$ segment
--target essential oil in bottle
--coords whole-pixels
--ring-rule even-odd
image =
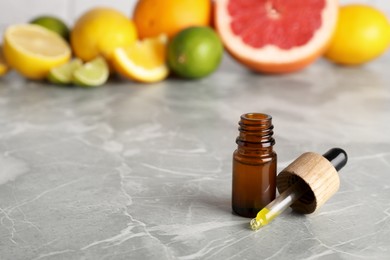
[[[275,198],[276,188],[276,184],[277,156],[273,149],[275,142],[273,135],[272,117],[266,114],[258,113],[248,113],[242,115],[239,124],[239,135],[236,140],[238,146],[233,155],[233,164],[232,197],[232,208],[235,213],[241,216],[248,217],[255,217],[258,212]]]

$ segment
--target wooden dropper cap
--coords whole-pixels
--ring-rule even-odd
[[[346,163],[348,158],[346,152],[338,147],[331,149],[323,155],[311,152],[305,153],[299,157],[278,174],[277,179],[277,188],[280,194],[299,181],[303,183],[303,187],[308,190],[301,198],[291,205],[293,209],[301,213],[308,214],[313,212],[318,209],[331,197],[336,193],[339,188],[340,182],[338,172]]]

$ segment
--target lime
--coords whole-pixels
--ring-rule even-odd
[[[83,65],[81,60],[77,58],[73,60],[60,66],[53,68],[49,71],[48,78],[49,81],[56,84],[68,84],[72,83],[73,79],[73,73]]]
[[[73,83],[80,86],[90,87],[94,87],[102,85],[106,82],[109,76],[109,68],[107,63],[103,57],[97,57],[91,61],[86,63],[81,67],[77,69],[73,72]]]
[[[68,41],[69,37],[70,31],[67,25],[60,19],[56,17],[52,16],[39,16],[29,22],[32,24],[36,24],[46,28],[54,32],[55,32],[61,36]]]
[[[214,30],[209,27],[205,27],[190,27],[179,32],[168,45],[168,65],[176,75],[186,78],[200,78],[208,75],[217,69],[221,61],[223,53],[223,46],[220,39],[214,31]]]

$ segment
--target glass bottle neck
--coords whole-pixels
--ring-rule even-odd
[[[273,132],[272,117],[268,115],[264,114],[256,113],[243,114],[239,123],[239,135],[236,140],[236,142],[238,145],[238,152],[242,154],[251,153],[260,153],[269,154],[273,152],[273,145],[276,143],[273,137]]]

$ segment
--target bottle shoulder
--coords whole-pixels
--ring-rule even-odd
[[[233,154],[233,160],[240,162],[255,164],[260,164],[269,162],[276,161],[277,157],[277,155],[275,151],[263,152],[265,151],[256,151],[244,152],[240,149],[236,149]]]

